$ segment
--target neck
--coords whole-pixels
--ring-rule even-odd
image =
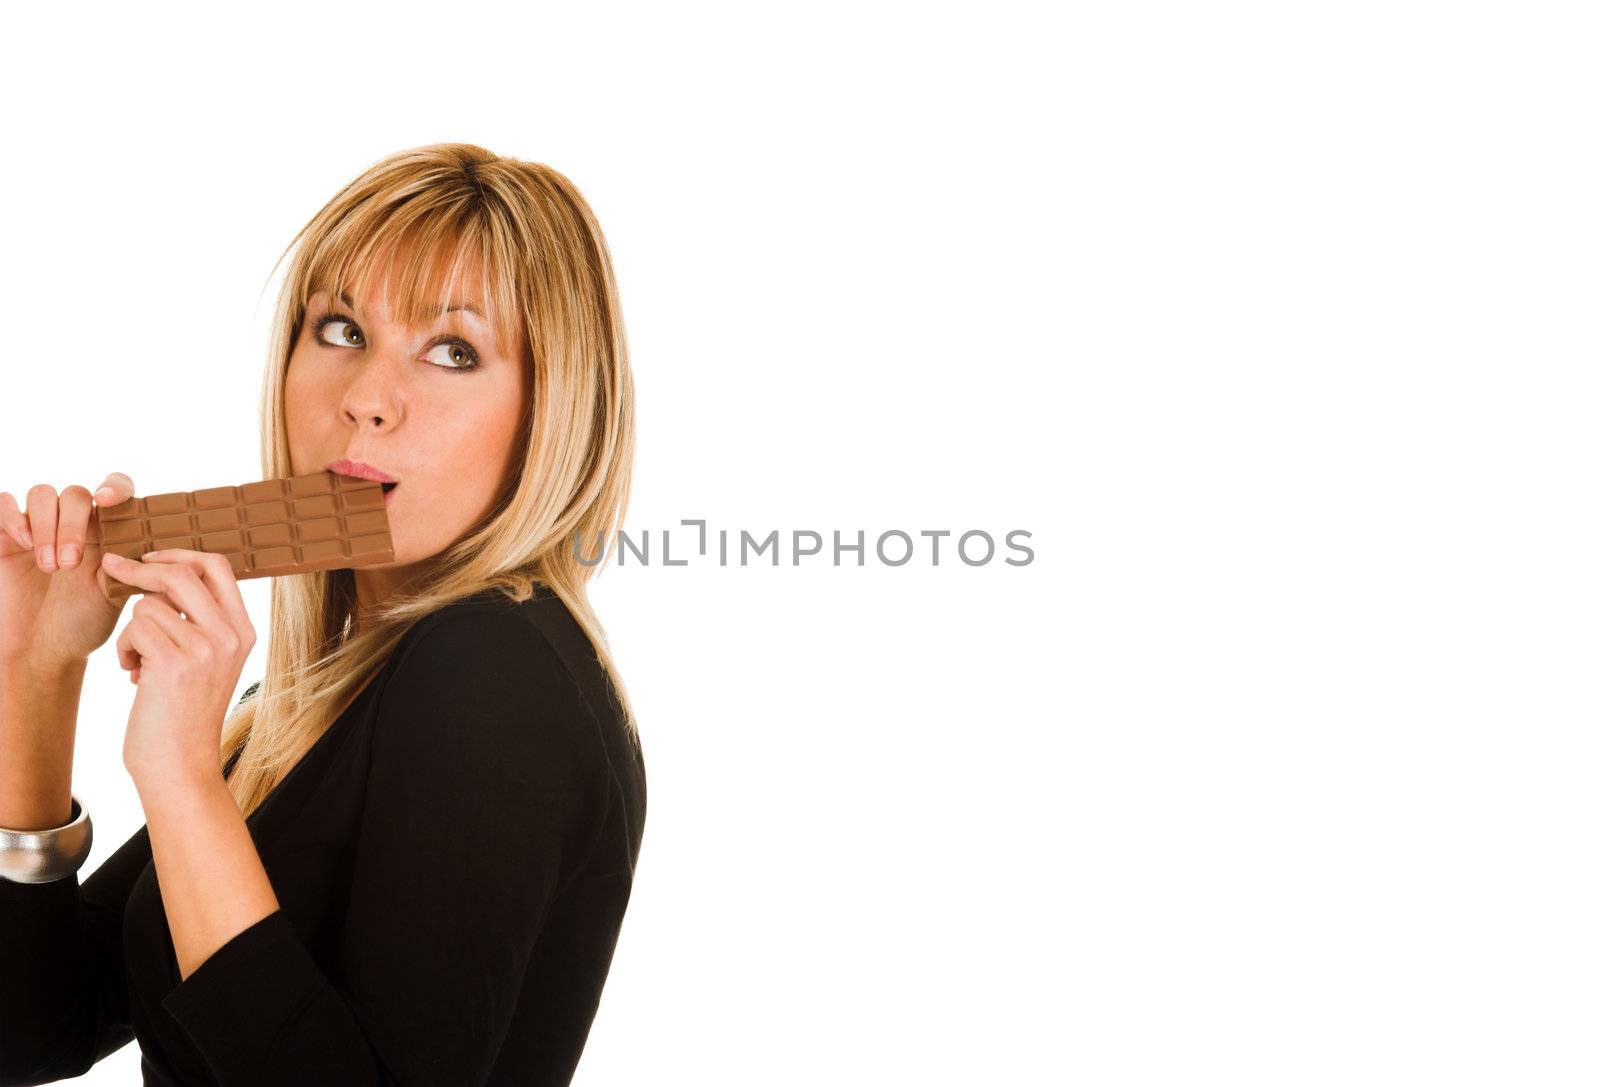
[[[396,592],[414,580],[424,570],[421,563],[400,567],[386,567],[374,569],[355,569],[355,601],[351,632],[352,636],[361,628],[364,619]]]

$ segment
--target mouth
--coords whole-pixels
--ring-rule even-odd
[[[342,459],[330,462],[325,466],[325,470],[342,476],[385,483],[397,482],[392,476],[377,468],[361,462]]]
[[[384,496],[385,505],[389,502],[393,493],[398,486],[398,482],[382,482],[381,486]]]

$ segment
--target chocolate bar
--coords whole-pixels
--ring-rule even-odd
[[[393,562],[394,555],[381,484],[325,471],[241,485],[132,498],[95,511],[101,548],[136,561],[153,550],[184,549],[227,555],[238,580]],[[141,590],[103,574],[109,599],[116,603]]]

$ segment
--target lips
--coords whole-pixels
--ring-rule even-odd
[[[363,462],[342,459],[331,462],[325,466],[325,470],[340,475],[352,478],[378,482],[382,484],[386,496],[399,483],[394,477],[379,469]]]

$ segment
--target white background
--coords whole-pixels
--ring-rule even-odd
[[[596,207],[616,261],[639,388],[639,455],[629,531],[655,536],[691,517],[734,532],[1031,531],[1032,564],[846,565],[611,567],[592,590],[641,713],[651,804],[633,900],[576,1084],[1593,1084],[1599,1074],[1594,674],[1600,612],[1595,557],[1596,37],[1581,4],[882,5],[432,6],[15,9],[0,74],[5,244],[0,490],[97,482],[121,469],[147,494],[258,479],[257,412],[273,262],[292,235],[343,183],[391,151],[455,139],[556,166]],[[93,868],[144,821],[119,755],[132,689],[109,643],[89,665],[74,781],[97,821]],[[94,1085],[137,1082],[132,1044],[86,1077]],[[245,599],[264,633],[267,585],[245,582]],[[171,436],[141,442],[153,416]]]

